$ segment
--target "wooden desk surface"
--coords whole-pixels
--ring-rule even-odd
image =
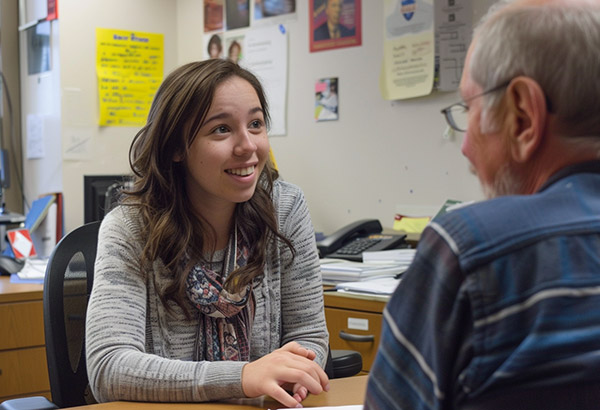
[[[0,276],[0,302],[12,302],[34,300],[38,300],[42,298],[43,288],[43,284],[25,283],[10,283],[10,276]]]
[[[284,408],[281,404],[271,399],[246,399],[233,402],[189,403],[158,403],[136,402],[113,402],[77,407],[71,409],[103,410],[117,409],[122,410],[160,409],[173,410],[177,409],[182,410],[188,409],[209,410],[220,410],[224,409],[245,410],[268,409],[275,409]],[[347,405],[358,405],[363,404],[366,390],[367,376],[357,376],[348,378],[334,379],[330,381],[330,391],[319,395],[309,395],[302,404],[306,407],[338,406]]]
[[[326,290],[324,292],[324,299],[325,307],[332,307],[344,309],[363,311],[377,313],[382,313],[385,306],[389,300],[389,296],[371,295],[364,295],[338,292],[334,291]]]

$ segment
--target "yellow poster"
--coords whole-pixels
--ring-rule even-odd
[[[154,96],[163,78],[164,47],[162,34],[157,34],[119,30],[96,28],[97,52],[97,68],[100,115],[99,126],[137,126],[144,125]]]
[[[384,5],[383,37],[384,41],[384,58],[380,78],[380,87],[383,98],[390,100],[410,98],[429,94],[432,90],[434,79],[435,57],[434,18],[433,0],[385,0]]]

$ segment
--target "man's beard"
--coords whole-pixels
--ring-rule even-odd
[[[519,179],[511,163],[507,162],[499,169],[492,184],[482,184],[482,189],[484,194],[487,199],[495,198],[501,196],[521,194],[522,190],[522,183]]]

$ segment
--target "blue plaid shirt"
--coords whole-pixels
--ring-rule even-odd
[[[381,343],[369,377],[365,409],[449,409],[491,392],[508,392],[517,387],[544,387],[600,380],[600,160],[563,169],[533,195],[500,197],[456,210],[432,221],[423,233],[414,261],[385,309]]]

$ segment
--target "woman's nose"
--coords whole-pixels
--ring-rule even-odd
[[[246,130],[242,130],[238,135],[234,149],[234,154],[239,156],[256,151],[257,145],[254,140],[252,134]]]

